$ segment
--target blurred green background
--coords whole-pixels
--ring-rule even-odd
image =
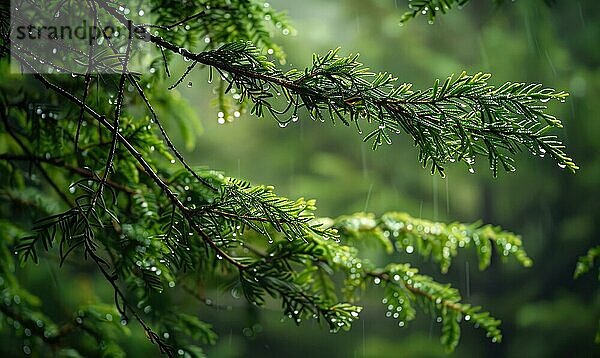
[[[593,342],[600,311],[599,285],[593,273],[574,282],[572,277],[577,257],[599,241],[594,226],[600,218],[600,127],[596,102],[600,94],[600,45],[600,1],[559,0],[548,6],[541,0],[510,1],[497,8],[489,1],[476,1],[439,19],[431,26],[422,16],[400,27],[399,19],[407,3],[389,0],[291,1],[270,1],[275,9],[287,10],[297,30],[297,36],[281,36],[289,66],[302,67],[309,65],[312,52],[323,53],[340,45],[342,54],[360,52],[362,61],[376,71],[389,71],[418,89],[430,87],[435,79],[463,71],[493,73],[492,84],[508,81],[537,82],[572,93],[567,103],[552,105],[551,111],[564,121],[565,130],[559,133],[581,169],[575,176],[560,169],[550,160],[540,160],[525,154],[518,157],[518,171],[493,178],[483,162],[472,175],[461,164],[448,168],[446,180],[432,175],[417,162],[417,151],[407,136],[398,136],[393,144],[373,152],[353,128],[314,122],[306,116],[282,129],[271,118],[258,119],[247,114],[226,125],[218,125],[213,92],[205,71],[196,71],[193,87],[179,90],[197,108],[204,130],[191,157],[195,164],[208,166],[256,183],[275,184],[278,193],[291,197],[305,196],[318,199],[320,216],[333,216],[366,210],[377,214],[397,210],[428,219],[471,222],[482,219],[523,235],[525,246],[536,264],[529,269],[496,261],[486,272],[479,272],[474,258],[466,254],[456,261],[447,275],[440,275],[434,264],[416,261],[423,271],[459,288],[467,301],[486,307],[503,322],[504,341],[500,344],[489,343],[482,332],[466,326],[455,357],[575,357],[600,356],[600,349]],[[424,314],[402,329],[384,315],[384,309],[376,295],[366,301],[362,319],[350,332],[334,335],[308,322],[298,328],[289,320],[280,321],[280,313],[268,310],[258,312],[245,307],[241,298],[230,311],[200,308],[200,316],[213,323],[220,336],[220,344],[208,351],[210,356],[226,356],[431,357],[445,356],[439,341],[440,325]],[[261,324],[253,326],[252,320],[258,317]]]

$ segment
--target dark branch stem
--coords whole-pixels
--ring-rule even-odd
[[[31,155],[23,155],[8,153],[0,153],[0,160],[15,161],[23,161],[37,163],[46,163],[53,166],[66,169],[67,170],[85,177],[92,178],[97,178],[96,174],[88,169],[70,165],[60,158],[49,158]],[[136,194],[138,191],[129,187],[120,184],[111,180],[107,180],[106,184],[116,189],[129,194]]]

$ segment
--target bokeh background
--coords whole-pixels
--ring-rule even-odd
[[[374,70],[392,72],[403,82],[412,82],[416,88],[427,88],[437,79],[462,72],[491,72],[494,85],[509,81],[539,82],[571,93],[566,104],[552,104],[551,111],[564,121],[564,131],[558,132],[581,169],[575,176],[557,167],[551,160],[519,155],[517,172],[492,177],[483,160],[473,175],[462,165],[449,166],[446,179],[432,175],[417,162],[417,151],[407,136],[398,136],[391,145],[372,152],[354,128],[311,121],[308,115],[282,129],[270,118],[258,119],[247,114],[229,124],[219,125],[211,86],[204,71],[194,74],[194,87],[179,90],[195,106],[204,129],[191,156],[195,165],[204,165],[259,183],[276,185],[277,192],[290,197],[317,197],[320,215],[333,217],[359,211],[381,214],[387,211],[405,211],[414,216],[445,221],[475,221],[481,219],[521,234],[535,265],[527,270],[512,262],[495,261],[490,269],[480,273],[475,258],[463,253],[445,276],[431,263],[413,260],[427,273],[444,282],[453,282],[462,292],[466,300],[485,307],[503,321],[504,342],[492,345],[480,331],[464,325],[462,340],[453,357],[600,357],[600,348],[592,343],[600,314],[600,286],[594,273],[573,281],[575,262],[589,247],[599,243],[596,225],[600,217],[600,123],[597,110],[600,93],[600,1],[557,0],[548,5],[543,0],[525,0],[494,6],[491,1],[475,1],[429,24],[422,16],[400,27],[399,20],[407,2],[387,0],[292,1],[272,0],[271,7],[287,11],[297,30],[297,36],[282,36],[279,40],[287,54],[287,66],[303,67],[310,64],[312,52],[323,53],[340,45],[342,54],[360,52],[362,61]],[[201,308],[201,316],[214,323],[220,335],[220,344],[209,350],[209,356],[364,357],[435,357],[446,356],[439,342],[440,325],[425,313],[402,329],[384,315],[385,309],[375,294],[363,303],[368,307],[350,332],[334,335],[309,321],[299,328],[272,310],[255,311],[238,300],[231,311]]]

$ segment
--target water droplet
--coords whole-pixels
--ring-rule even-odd
[[[189,81],[187,85],[188,88],[191,88],[193,86],[193,82]]]
[[[138,15],[140,16],[144,16],[145,13],[144,10],[139,10]]]
[[[287,127],[287,126],[289,122],[279,122],[279,127],[283,128]]]

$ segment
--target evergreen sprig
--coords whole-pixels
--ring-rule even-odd
[[[524,267],[532,266],[532,262],[522,247],[522,242],[519,236],[490,225],[453,223],[447,224],[414,218],[405,213],[394,212],[384,214],[380,219],[376,219],[372,214],[368,215],[361,213],[338,218],[333,224],[349,242],[358,242],[368,240],[376,240],[382,244],[388,253],[395,251],[408,254],[416,253],[426,258],[430,257],[439,264],[442,272],[447,272],[450,267],[452,258],[456,257],[459,249],[474,247],[479,258],[479,267],[482,271],[490,265],[493,250],[493,246],[503,259],[512,254]]]
[[[578,278],[592,270],[598,257],[600,257],[600,246],[596,246],[589,249],[585,255],[579,258],[575,268],[574,277]],[[598,328],[595,337],[595,342],[600,344],[600,321],[599,319]],[[598,275],[598,280],[600,280],[600,269]]]
[[[313,66],[302,71],[291,70],[284,74],[276,70],[250,43],[236,43],[192,57],[217,69],[228,84],[227,91],[235,87],[241,95],[240,99],[249,98],[254,104],[250,112],[260,116],[269,113],[284,127],[298,120],[298,110],[304,108],[314,120],[324,121],[326,115],[333,121],[340,120],[344,125],[355,124],[361,134],[363,126],[376,127],[363,137],[365,141],[372,141],[374,150],[385,142],[391,144],[393,136],[405,131],[420,149],[419,159],[425,167],[430,164],[432,173],[436,171],[443,175],[445,163],[464,161],[471,172],[477,156],[487,157],[490,169],[496,176],[499,164],[507,171],[515,170],[513,156],[524,149],[543,158],[546,154],[556,161],[560,167],[574,171],[579,168],[564,151],[564,145],[553,135],[547,133],[550,129],[562,126],[560,121],[546,112],[546,102],[553,100],[564,102],[567,93],[546,88],[539,84],[506,83],[498,88],[488,84],[489,74],[449,76],[445,81],[436,81],[433,87],[424,91],[413,91],[410,84],[394,85],[396,78],[386,73],[372,73],[358,61],[358,56],[340,57],[337,50],[313,58]],[[287,104],[278,109],[273,99],[279,94],[285,97]]]
[[[444,14],[454,7],[458,7],[460,8],[467,4],[470,0],[409,0],[408,5],[410,10],[405,12],[401,17],[401,23],[404,23],[420,15],[427,17],[429,23],[432,25],[438,13]]]

